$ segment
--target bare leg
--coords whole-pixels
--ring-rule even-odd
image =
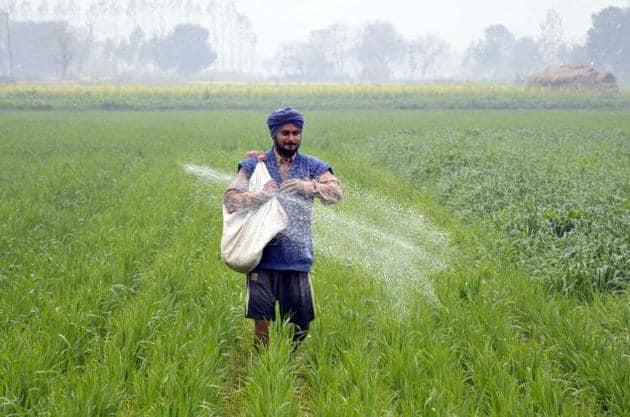
[[[269,343],[269,321],[265,320],[255,320],[255,332],[254,345],[256,349],[260,349],[260,347],[267,347]]]

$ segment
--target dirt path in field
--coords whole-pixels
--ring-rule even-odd
[[[416,288],[420,287],[430,299],[434,299],[433,290],[428,277],[446,267],[450,249],[448,236],[432,224],[419,212],[402,206],[393,200],[374,194],[353,185],[344,185],[344,202],[332,207],[326,207],[316,203],[314,211],[314,243],[317,255],[322,259],[329,258],[346,265],[363,268],[369,276],[382,281],[390,294],[398,300],[412,286]],[[191,164],[182,164],[184,170],[202,180],[225,186],[233,179],[232,175],[209,167]]]

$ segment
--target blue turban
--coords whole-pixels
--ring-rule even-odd
[[[290,108],[284,108],[275,111],[268,117],[267,122],[268,127],[272,138],[276,138],[275,137],[282,126],[289,123],[295,125],[300,131],[303,129],[304,121],[303,115],[298,111],[294,109]]]

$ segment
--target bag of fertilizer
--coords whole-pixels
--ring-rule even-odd
[[[221,242],[221,253],[223,261],[231,268],[239,272],[247,273],[256,267],[261,259],[264,248],[270,240],[287,227],[288,222],[287,215],[275,196],[255,209],[243,209],[230,214],[223,205],[223,230]],[[265,185],[271,178],[264,162],[259,161],[249,181],[249,191],[262,191]]]

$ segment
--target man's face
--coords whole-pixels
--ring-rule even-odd
[[[297,151],[301,143],[301,130],[293,124],[285,124],[280,129],[274,139],[275,147],[279,154],[286,157],[292,157]]]

